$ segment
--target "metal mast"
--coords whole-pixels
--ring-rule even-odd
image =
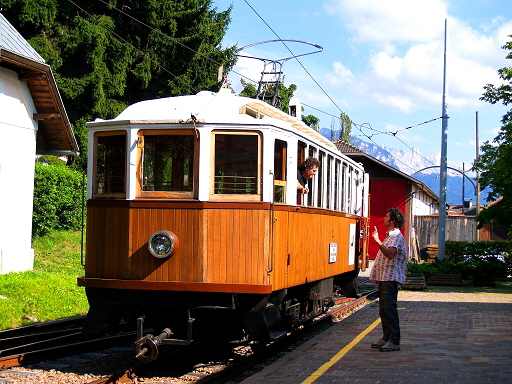
[[[480,186],[479,175],[479,171],[477,168],[476,173],[476,214],[477,216],[480,212]],[[478,111],[476,111],[476,153],[475,164],[478,162],[479,158],[479,126]],[[479,238],[479,231],[477,227],[476,232],[476,239],[478,242]]]
[[[442,127],[441,150],[440,188],[439,219],[439,230],[438,253],[438,259],[443,260],[445,256],[446,226],[446,196],[447,174],[447,141],[448,121],[446,97],[447,88],[446,85],[446,62],[447,40],[447,19],[445,19],[444,50],[444,60],[443,83],[442,110]]]

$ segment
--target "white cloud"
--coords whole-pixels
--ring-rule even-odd
[[[354,83],[354,75],[349,69],[342,65],[342,63],[338,61],[333,63],[334,74],[330,73],[326,75],[327,80],[333,85],[337,86],[346,83]]]
[[[351,40],[358,45],[358,51],[363,52],[362,43],[369,45],[367,51],[369,58],[369,72],[358,73],[350,79],[361,93],[373,98],[377,103],[395,108],[407,113],[413,112],[415,108],[425,103],[434,105],[440,103],[443,77],[444,19],[448,18],[447,73],[447,93],[449,105],[454,108],[481,105],[479,99],[483,92],[483,86],[488,83],[500,84],[496,70],[510,64],[505,61],[506,52],[500,48],[510,39],[506,36],[512,32],[512,22],[497,17],[486,29],[476,30],[464,22],[449,16],[447,12],[447,1],[435,0],[416,1],[408,0],[334,0],[326,8],[333,15],[337,15],[341,21],[352,34]],[[333,85],[341,85],[338,74],[331,74],[327,77]],[[349,68],[342,67],[351,73]]]
[[[353,38],[356,43],[374,43],[387,44],[391,42],[427,42],[442,35],[443,27],[443,21],[447,14],[445,3],[440,0],[426,0],[422,1],[404,0],[336,0],[325,6],[328,12],[339,17],[354,34]]]

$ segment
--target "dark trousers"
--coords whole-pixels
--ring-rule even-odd
[[[398,283],[395,281],[379,281],[379,313],[381,320],[383,331],[383,336],[384,340],[389,340],[395,344],[400,344],[400,334],[399,319],[397,305]]]

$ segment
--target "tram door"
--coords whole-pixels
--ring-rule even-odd
[[[286,207],[286,202],[287,148],[287,142],[276,139],[274,149],[274,187],[273,206],[271,214],[272,220],[271,226],[272,238],[272,243],[273,279],[272,283],[275,289],[279,289],[285,287],[287,283],[286,279],[288,262],[289,237],[288,233],[289,229],[289,213]]]

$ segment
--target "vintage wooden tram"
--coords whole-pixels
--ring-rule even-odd
[[[366,217],[367,181],[362,167],[341,154],[332,143],[294,117],[258,100],[235,96],[223,88],[219,93],[201,92],[196,95],[142,101],[129,107],[113,120],[99,120],[89,123],[87,229],[85,276],[78,278],[78,284],[85,287],[90,306],[86,328],[87,332],[96,332],[124,316],[138,319],[137,353],[140,360],[151,360],[156,356],[158,344],[182,344],[205,338],[245,339],[253,342],[266,343],[322,311],[331,303],[337,289],[344,289],[346,295],[355,296],[354,283],[363,254],[362,224]],[[316,156],[322,164],[311,184],[311,193],[297,201],[297,166],[308,156]],[[159,336],[143,335],[145,329],[151,327]]]

